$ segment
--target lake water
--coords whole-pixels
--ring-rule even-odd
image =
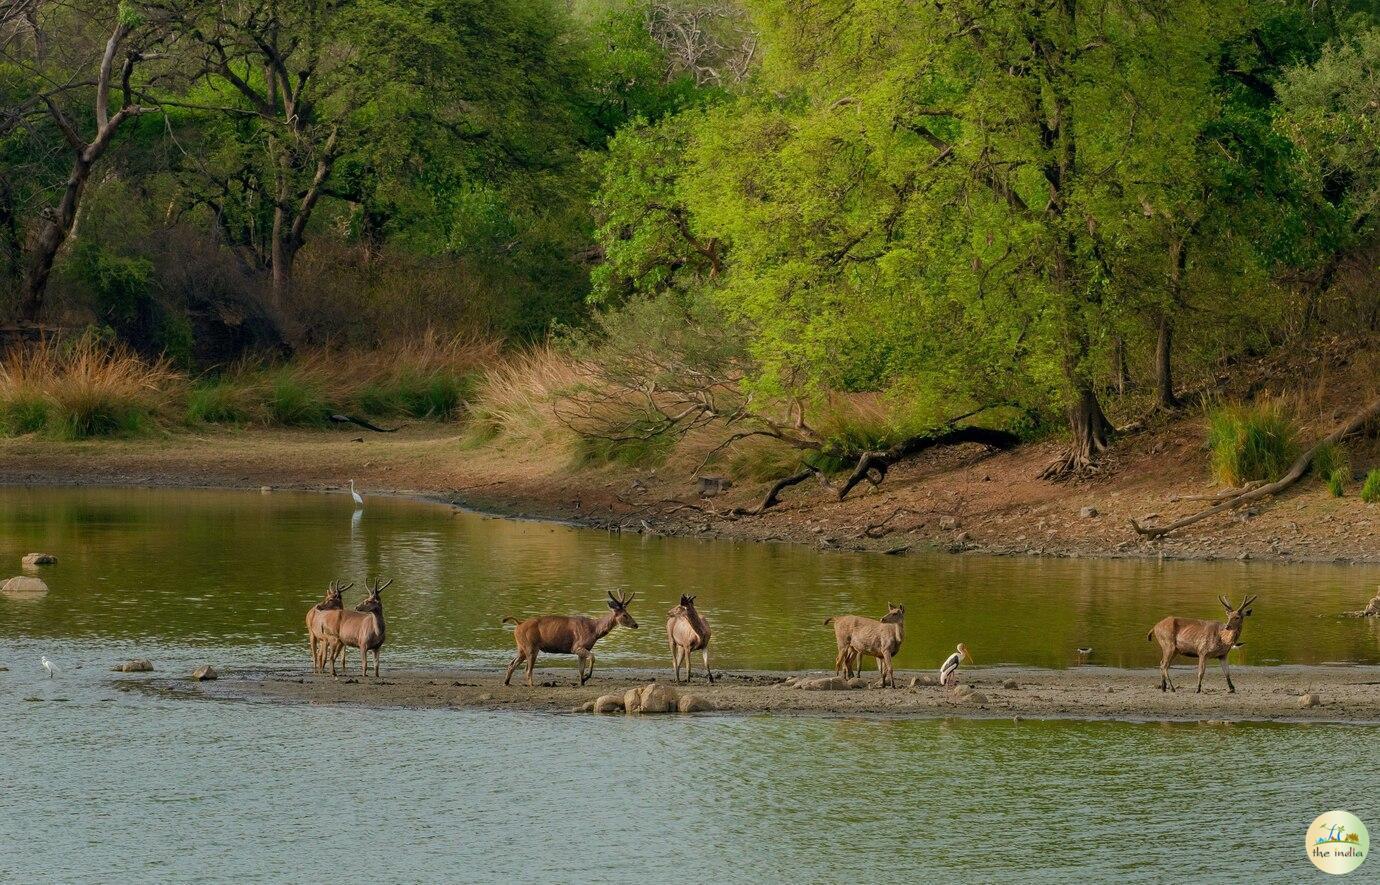
[[[111,663],[138,654],[175,673],[197,665],[307,667],[302,615],[333,577],[357,581],[391,576],[384,666],[505,663],[513,646],[498,618],[544,611],[600,611],[606,589],[634,590],[641,631],[617,631],[599,645],[601,665],[667,663],[662,614],[681,592],[695,594],[714,627],[716,668],[831,668],[834,642],[822,618],[848,610],[879,614],[887,599],[907,605],[907,637],[899,668],[932,667],[961,639],[982,664],[1077,665],[1076,646],[1093,646],[1092,664],[1148,667],[1156,658],[1143,634],[1162,614],[1213,615],[1216,594],[1260,593],[1241,663],[1380,662],[1376,624],[1333,616],[1360,605],[1380,579],[1374,568],[849,555],[771,546],[647,538],[469,516],[424,503],[373,498],[357,520],[344,496],[115,490],[0,489],[0,563],[37,549],[60,556],[40,573],[53,589],[42,599],[0,599],[0,797],[0,881],[463,881],[656,882],[676,880],[789,882],[1162,880],[1292,882],[1316,875],[1304,856],[1303,833],[1316,814],[1343,807],[1380,828],[1380,771],[1372,763],[1378,727],[819,719],[721,716],[652,720],[462,711],[381,710],[169,699],[116,689]],[[38,667],[44,653],[63,669],[53,680]],[[1371,860],[1352,879],[1380,872]]]

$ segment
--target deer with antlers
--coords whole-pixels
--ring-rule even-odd
[[[1245,617],[1251,614],[1250,606],[1259,597],[1249,594],[1240,605],[1234,608],[1226,596],[1218,596],[1227,613],[1227,622],[1169,617],[1162,619],[1147,634],[1147,640],[1156,641],[1161,649],[1161,690],[1177,691],[1168,674],[1169,666],[1178,654],[1198,659],[1196,693],[1201,693],[1207,661],[1212,658],[1220,659],[1230,694],[1236,692],[1230,676],[1227,655],[1240,638]]]
[[[705,671],[710,685],[715,681],[709,661],[708,645],[711,637],[710,627],[695,606],[695,596],[681,595],[679,605],[669,610],[666,627],[669,645],[672,652],[676,683],[680,683],[680,667],[683,658],[686,668],[686,682],[691,681],[693,670],[691,651],[702,651]]]
[[[336,675],[336,658],[348,647],[355,647],[360,651],[362,668],[361,676],[369,676],[369,653],[373,654],[375,679],[380,676],[379,661],[380,650],[386,635],[381,593],[392,583],[391,579],[382,583],[375,581],[369,588],[369,595],[352,610],[331,611],[324,613],[325,630],[331,638],[330,658],[332,676]]]
[[[627,610],[636,594],[624,596],[620,590],[617,595],[609,591],[607,604],[611,612],[596,619],[584,615],[564,616],[535,616],[521,621],[506,615],[501,622],[516,624],[514,636],[518,654],[507,667],[505,685],[510,684],[511,677],[519,664],[526,662],[526,685],[533,688],[533,673],[538,653],[572,654],[578,657],[579,684],[583,685],[592,677],[594,666],[593,646],[617,625],[636,630],[639,626]]]
[[[313,673],[322,673],[325,669],[325,661],[328,650],[333,641],[333,637],[325,632],[325,612],[343,609],[342,593],[354,585],[352,584],[341,587],[338,581],[331,581],[323,600],[308,610],[305,618],[313,664]]]

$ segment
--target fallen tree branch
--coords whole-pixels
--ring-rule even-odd
[[[983,445],[1006,451],[1020,443],[1020,437],[1008,431],[974,426],[951,428],[943,433],[914,436],[885,450],[863,452],[853,472],[839,489],[836,497],[842,501],[856,485],[865,480],[876,486],[884,480],[889,469],[896,462],[931,448],[971,443]]]
[[[1344,438],[1356,432],[1380,415],[1380,399],[1376,399],[1303,453],[1280,480],[1260,486],[1224,500],[1214,506],[1162,526],[1143,526],[1133,517],[1130,522],[1135,531],[1143,537],[1154,539],[1198,522],[1211,516],[1278,493],[1291,486],[1306,474],[1317,449],[1324,444],[1336,444]]]
[[[728,511],[727,515],[732,517],[755,516],[774,506],[778,503],[780,493],[787,488],[798,484],[813,476],[818,475],[822,476],[821,472],[815,467],[808,466],[799,472],[779,480],[772,485],[762,500],[756,507],[748,508],[736,507]]]
[[[1174,495],[1167,500],[1171,503],[1176,503],[1182,501],[1207,501],[1216,502],[1241,495],[1265,484],[1266,480],[1256,480],[1244,484],[1237,488],[1231,488],[1217,492],[1201,495]]]
[[[375,432],[386,433],[395,433],[408,425],[403,424],[391,429],[386,429],[375,425],[364,419],[342,414],[329,414],[329,420],[335,423],[351,423]]]

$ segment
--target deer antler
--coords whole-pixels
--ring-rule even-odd
[[[390,579],[380,585],[377,580],[371,589],[371,593],[375,595],[379,594],[382,590],[387,588],[392,583],[394,579]]]

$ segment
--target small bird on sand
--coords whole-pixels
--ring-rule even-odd
[[[41,658],[41,666],[48,672],[48,678],[52,678],[58,670],[57,666],[49,659],[44,654]]]
[[[939,682],[941,686],[948,685],[955,681],[954,675],[961,661],[966,659],[971,664],[973,659],[964,643],[958,643],[956,652],[948,657],[940,667]]]

